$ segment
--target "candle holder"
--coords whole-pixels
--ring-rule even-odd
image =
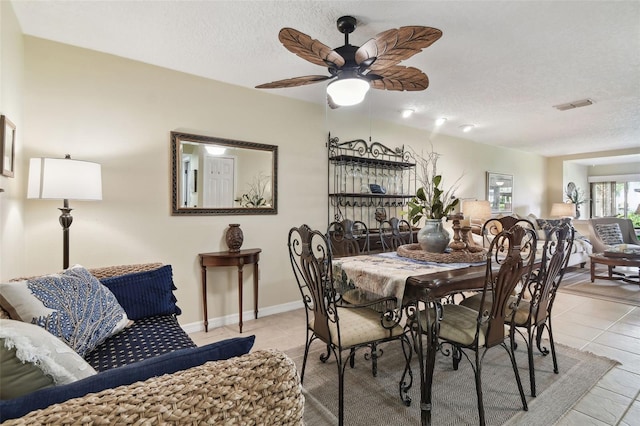
[[[451,215],[446,218],[453,222],[453,229],[454,233],[453,240],[449,245],[450,248],[455,251],[461,251],[466,249],[468,245],[466,241],[462,238],[460,233],[461,229],[460,222],[463,218],[463,216],[459,214]]]

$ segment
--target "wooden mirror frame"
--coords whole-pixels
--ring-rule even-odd
[[[171,160],[172,164],[171,183],[171,207],[172,215],[195,215],[199,216],[214,215],[252,215],[277,214],[277,179],[278,147],[274,145],[270,145],[250,142],[240,141],[173,131],[171,133]],[[233,206],[221,208],[201,207],[188,207],[180,206],[180,194],[178,174],[181,169],[180,151],[182,141],[193,143],[211,144],[251,150],[265,151],[271,153],[271,184],[272,200],[270,206],[260,207],[245,207]]]

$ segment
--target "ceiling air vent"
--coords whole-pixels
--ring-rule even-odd
[[[592,100],[588,99],[584,99],[582,100],[574,101],[569,103],[552,106],[555,108],[560,111],[564,111],[580,107],[588,106],[593,104],[594,102]]]

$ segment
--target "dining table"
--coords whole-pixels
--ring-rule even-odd
[[[438,328],[440,301],[448,296],[467,291],[478,291],[483,289],[486,272],[486,262],[464,263],[442,263],[426,262],[399,256],[396,252],[383,253],[339,258],[332,261],[334,281],[347,281],[338,284],[353,286],[381,296],[396,296],[401,302],[402,306],[408,317],[418,326],[413,341],[417,343],[414,349],[420,362],[421,425],[431,425],[432,397],[432,385],[436,354],[438,347]],[[426,331],[422,327],[420,304],[436,311],[434,316],[426,315]],[[422,336],[427,336],[425,345]]]

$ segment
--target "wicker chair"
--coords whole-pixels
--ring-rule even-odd
[[[523,277],[529,278],[535,257],[531,252],[531,243],[535,248],[536,232],[516,225],[509,230],[504,229],[492,239],[487,260],[485,285],[481,294],[480,309],[477,311],[462,305],[452,304],[436,305],[440,319],[438,337],[441,342],[450,344],[453,348],[453,367],[456,371],[463,354],[472,365],[474,369],[480,425],[485,425],[485,419],[481,380],[482,364],[486,351],[495,346],[502,346],[507,352],[510,358],[524,410],[528,409],[514,354],[513,334],[505,332],[507,306],[514,289]],[[430,316],[430,323],[435,322],[435,314],[431,308],[426,312],[422,311],[420,315],[423,330],[427,329],[426,315]],[[464,350],[474,351],[475,356],[473,362]],[[417,331],[417,324],[410,321],[411,330]]]
[[[28,413],[23,417],[5,421],[3,425],[107,424],[146,424],[173,425],[196,424],[242,424],[302,426],[303,422],[304,399],[294,363],[282,352],[274,350],[259,350],[246,355],[222,361],[214,361],[172,374],[168,374],[73,399]]]
[[[338,370],[339,426],[344,424],[344,375],[347,362],[353,367],[356,350],[363,348],[370,348],[364,358],[371,357],[375,369],[376,358],[383,353],[375,346],[380,343],[399,340],[402,346],[405,358],[405,367],[399,386],[401,400],[408,406],[411,401],[407,393],[412,383],[410,364],[412,352],[410,341],[407,335],[408,331],[399,324],[402,312],[397,305],[396,297],[388,297],[357,305],[343,304],[340,297],[333,284],[332,269],[332,258],[326,237],[319,231],[312,230],[306,224],[298,228],[294,227],[289,231],[288,244],[291,264],[305,307],[307,328],[303,364],[300,377],[303,383],[307,360],[311,343],[317,338],[326,345],[328,351],[320,356],[320,361],[325,362],[333,355],[336,359]],[[388,307],[381,312],[371,307],[382,305]],[[348,351],[348,357],[343,357],[344,351]]]

